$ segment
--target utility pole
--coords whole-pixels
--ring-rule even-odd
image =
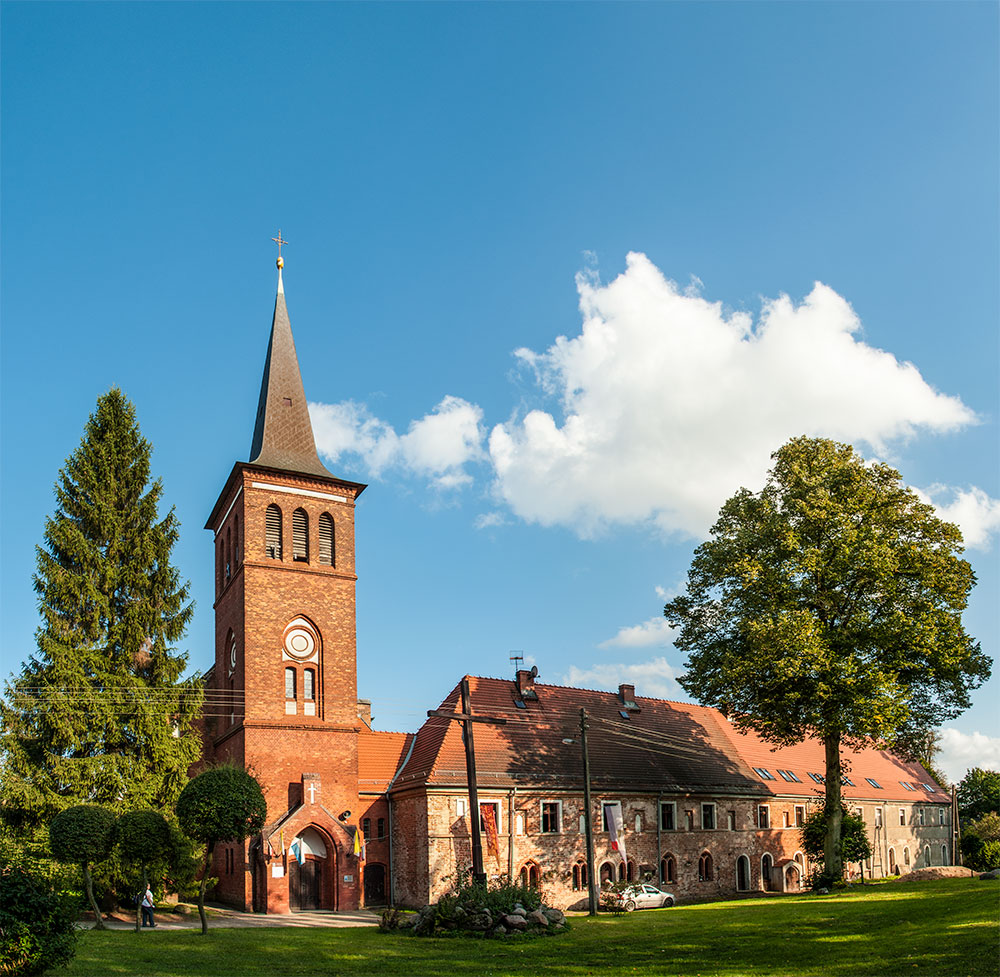
[[[586,709],[581,707],[580,714],[581,746],[582,746],[584,779],[584,808],[588,886],[588,903],[589,915],[597,916],[597,894],[594,871],[594,853],[592,819],[592,807],[590,787],[590,769],[587,736],[588,723]]]
[[[473,870],[473,877],[476,882],[485,885],[487,877],[484,869],[482,847],[473,732],[473,724],[477,722],[498,725],[506,725],[506,719],[472,715],[468,676],[461,681],[461,714],[436,710],[427,712],[427,716],[462,722],[470,806]]]

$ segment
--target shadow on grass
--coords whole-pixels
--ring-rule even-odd
[[[642,912],[623,917],[576,918],[571,932],[560,937],[501,941],[386,935],[372,929],[214,929],[204,938],[192,933],[85,933],[77,959],[66,972],[73,977],[151,975],[302,975],[480,975],[617,975],[626,974],[734,977],[870,977],[916,973],[941,977],[996,977],[997,888],[975,880],[951,879],[910,885],[903,893],[896,886],[824,897],[803,896],[758,902],[728,902]]]

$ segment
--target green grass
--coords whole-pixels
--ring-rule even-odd
[[[809,977],[814,974],[859,977],[912,974],[969,977],[998,974],[998,886],[973,879],[949,879],[931,882],[903,883],[823,896],[810,895],[701,904],[613,917],[572,918],[572,932],[558,937],[499,941],[451,937],[431,938],[381,934],[375,929],[212,929],[206,938],[195,932],[87,932],[82,936],[76,959],[64,973],[72,977],[134,975],[267,975],[498,975],[678,975],[696,977]]]

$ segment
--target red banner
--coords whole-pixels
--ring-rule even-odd
[[[500,859],[498,839],[498,833],[494,808],[492,804],[480,804],[481,819],[486,832],[487,840],[487,851],[494,856],[498,871],[500,870]]]

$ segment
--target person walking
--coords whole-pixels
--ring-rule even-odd
[[[145,892],[142,896],[141,901],[142,927],[148,926],[154,928],[156,927],[153,911],[154,907],[153,894],[148,886]]]

